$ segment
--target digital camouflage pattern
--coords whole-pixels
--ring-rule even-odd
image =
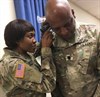
[[[5,49],[5,53],[3,57],[0,62],[0,81],[3,89],[7,96],[8,97],[46,97],[46,92],[50,92],[54,89],[56,81],[55,76],[56,76],[55,67],[52,60],[52,56],[51,49],[49,48],[42,48],[41,55],[42,53],[42,62],[41,67],[37,62],[35,58],[34,58],[32,54],[29,54],[29,56],[23,56],[17,53],[16,52],[11,50]],[[15,75],[16,69],[18,64],[25,64],[25,73],[23,78],[19,78],[15,77]]]
[[[94,28],[94,26],[92,25],[80,25],[77,29],[75,33],[75,38],[74,38],[68,42],[67,42],[63,40],[58,36],[56,34],[55,38],[53,56],[54,62],[56,66],[57,72],[57,83],[56,88],[52,93],[52,97],[100,97],[100,57],[99,53],[100,51],[100,47],[99,50],[97,45],[98,43],[100,46],[99,42],[97,43],[97,36],[99,36],[99,35]]]

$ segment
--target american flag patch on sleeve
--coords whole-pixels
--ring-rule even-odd
[[[25,64],[18,64],[16,69],[15,76],[17,78],[23,78],[24,76],[25,68]]]

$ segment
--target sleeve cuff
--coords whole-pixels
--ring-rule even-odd
[[[43,57],[44,56],[52,55],[52,53],[51,48],[47,47],[45,47],[41,49],[41,53]]]

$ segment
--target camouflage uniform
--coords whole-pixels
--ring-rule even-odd
[[[84,25],[80,25],[78,29],[77,29],[75,33],[75,37],[68,42],[67,42],[63,40],[58,36],[57,35],[55,36],[54,49],[53,55],[54,59],[54,62],[56,66],[57,72],[57,81],[55,90],[52,93],[52,97],[100,97],[100,60],[97,53],[99,51],[97,47],[97,35],[98,37],[96,30],[94,30],[94,26]]]
[[[52,60],[52,56],[51,49],[49,48],[42,48],[41,52],[42,56],[42,62],[41,67],[37,62],[36,60],[31,53],[27,54],[30,56],[23,56],[11,50],[5,49],[5,53],[3,57],[0,62],[0,79],[3,89],[7,96],[8,97],[46,97],[46,92],[50,92],[54,89],[56,81],[55,83],[55,67]],[[15,75],[16,69],[18,64],[25,64],[25,69],[24,76],[23,78],[19,78],[15,77]]]

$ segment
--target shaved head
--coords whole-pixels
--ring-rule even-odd
[[[46,7],[46,16],[47,20],[50,20],[52,24],[55,22],[53,22],[55,20],[55,19],[59,21],[61,19],[63,19],[67,17],[71,17],[69,16],[72,15],[71,10],[71,8],[68,1],[66,0],[48,0]],[[52,18],[54,20],[52,21]],[[64,15],[63,16],[63,14],[64,14]],[[59,16],[59,17],[58,18],[58,16]]]

